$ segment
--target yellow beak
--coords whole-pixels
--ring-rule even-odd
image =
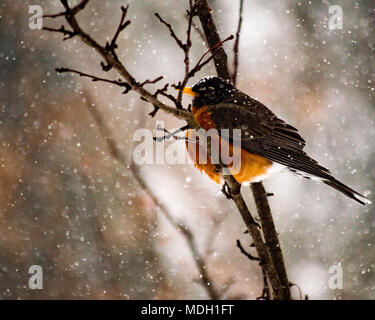
[[[181,91],[185,94],[195,97],[197,97],[199,94],[193,91],[192,91],[191,87],[186,87]]]

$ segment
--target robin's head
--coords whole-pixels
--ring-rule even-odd
[[[186,87],[183,90],[184,93],[190,95],[194,97],[193,104],[194,107],[201,107],[205,105],[212,105],[217,104],[226,100],[233,95],[234,88],[230,82],[224,79],[217,77],[208,77],[202,79],[195,84],[192,88]]]

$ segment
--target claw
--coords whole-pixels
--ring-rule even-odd
[[[225,181],[222,188],[222,190],[221,190],[228,200],[229,199],[233,199],[233,197],[231,193],[230,189],[227,183]]]

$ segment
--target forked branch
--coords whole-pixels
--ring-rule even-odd
[[[115,69],[121,76],[123,80],[108,80],[70,69],[59,69],[60,71],[76,73],[81,76],[89,77],[94,81],[102,81],[125,87],[126,91],[132,90],[138,93],[144,101],[151,103],[155,110],[150,114],[154,116],[159,109],[187,122],[190,128],[199,129],[199,125],[189,111],[183,108],[181,104],[182,93],[179,92],[177,98],[167,93],[168,84],[154,93],[145,89],[144,85],[155,83],[160,77],[154,80],[139,82],[133,77],[118,57],[116,53],[118,39],[121,32],[129,25],[131,21],[125,21],[128,7],[122,7],[122,13],[119,25],[111,41],[104,46],[100,44],[81,28],[76,18],[77,14],[85,8],[90,0],[84,0],[75,6],[70,8],[67,0],[60,0],[66,11],[57,14],[45,15],[46,18],[64,17],[71,30],[67,30],[63,26],[59,29],[45,28],[45,30],[63,34],[66,40],[77,36],[87,45],[97,51],[104,61],[101,64],[104,71]],[[213,59],[218,76],[225,79],[230,79],[227,57],[212,17],[210,9],[205,0],[189,1],[187,38],[185,43],[178,39],[171,26],[158,15],[159,20],[169,28],[172,37],[184,52],[185,73],[184,79],[174,87],[183,88],[190,78]],[[290,299],[289,284],[282,273],[279,265],[284,263],[278,257],[281,252],[275,254],[275,250],[269,247],[268,236],[266,232],[262,235],[247,206],[240,192],[240,186],[232,176],[226,175],[225,179],[229,192],[241,215],[254,242],[259,258],[272,289],[272,298],[277,299]],[[208,45],[212,54],[208,59],[201,58],[191,71],[189,53],[191,45],[191,36],[192,20],[195,14],[199,16]],[[268,203],[266,193],[260,190],[262,197],[255,196],[259,214],[266,219],[272,219],[272,215],[263,215],[262,211]],[[168,97],[173,105],[165,104],[158,99],[159,94]],[[277,238],[276,230],[269,229]],[[267,238],[263,241],[263,235]]]

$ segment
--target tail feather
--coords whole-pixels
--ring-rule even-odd
[[[339,181],[332,177],[330,180],[323,180],[324,183],[330,186],[343,193],[350,198],[354,200],[363,205],[367,204],[371,204],[371,201],[366,198],[354,190]]]
[[[313,180],[320,181],[341,192],[350,198],[354,200],[363,205],[370,204],[371,204],[371,201],[359,193],[342,183],[329,174],[330,173],[323,172],[319,175],[312,174],[289,168],[288,168],[292,173],[296,174],[305,178]]]

